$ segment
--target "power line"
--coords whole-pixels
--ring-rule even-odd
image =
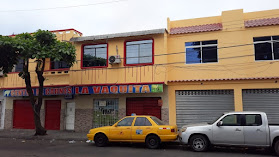
[[[116,3],[124,1],[129,1],[127,0],[115,0],[117,1],[112,1],[104,2],[89,4],[80,5],[68,6],[61,7],[45,8],[30,9],[16,10],[6,10],[0,11],[1,12],[18,12],[33,11],[37,11],[48,10],[61,9],[74,8],[81,7],[85,7],[99,5],[105,4]]]

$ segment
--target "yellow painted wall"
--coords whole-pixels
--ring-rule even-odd
[[[177,27],[184,27],[205,24],[222,23],[224,29],[218,31],[172,35],[168,35],[168,63],[179,62],[184,62],[179,64],[175,64],[168,66],[168,80],[189,80],[212,79],[246,78],[263,77],[279,77],[279,61],[255,61],[253,39],[253,37],[268,36],[279,35],[279,29],[278,25],[272,26],[245,28],[244,21],[273,17],[279,17],[279,10],[273,10],[247,13],[243,13],[242,9],[238,10],[224,11],[221,16],[204,18],[174,21],[168,20],[168,30]],[[242,89],[250,89],[279,88],[278,80],[244,80],[242,81],[198,81],[175,83],[168,83],[169,97],[169,118],[171,124],[176,124],[176,113],[175,90],[222,90],[229,89],[234,91],[235,111],[243,111],[242,94]],[[204,41],[207,40],[218,40],[218,63],[190,64],[186,64],[185,42]],[[246,45],[244,46],[230,47],[236,45]],[[180,52],[182,53],[173,55],[170,53],[177,53]]]
[[[244,17],[260,17],[262,12],[258,12],[250,13],[246,16],[246,13],[243,14],[242,10],[235,10],[231,11],[227,11],[223,12],[221,18],[224,29],[219,31],[206,32],[171,35],[168,36],[168,63],[179,62],[185,62],[180,64],[176,64],[168,66],[168,80],[181,80],[204,79],[236,78],[257,77],[268,77],[279,76],[279,62],[273,61],[255,61],[254,52],[253,37],[266,36],[279,35],[279,29],[278,25],[274,26],[269,26],[248,28],[244,28]],[[185,42],[200,41],[204,41],[206,40],[218,40],[218,63],[190,64],[186,64]],[[205,24],[216,23],[216,17],[208,18],[195,19],[175,21],[170,21],[170,27],[175,26],[182,26],[196,25],[196,23]],[[276,13],[279,18],[279,10],[271,10],[272,14]],[[230,21],[237,21],[238,23],[231,24]],[[180,54],[171,55],[171,53],[176,53],[181,52]],[[236,45],[246,45],[242,46],[230,47]],[[223,48],[225,47],[229,47],[231,48]]]
[[[81,44],[89,44],[108,43],[108,56],[116,55],[116,45],[118,48],[118,53],[121,58],[124,58],[124,44],[125,40],[137,40],[154,38],[154,55],[167,54],[166,48],[167,44],[166,34],[161,34],[159,35],[151,35],[136,37],[124,38],[120,38],[104,40],[95,41],[79,42],[75,43],[77,51],[77,63],[72,68],[73,71],[70,71],[70,85],[85,84],[98,84],[131,83],[154,82],[165,82],[167,79],[166,67],[157,65],[158,64],[163,64],[167,63],[167,55],[159,56],[154,56],[154,65],[146,66],[124,66],[124,60],[122,59],[120,64],[109,64],[107,68],[89,68],[81,70]]]

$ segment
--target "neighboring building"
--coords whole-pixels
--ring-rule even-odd
[[[62,62],[53,62],[49,58],[44,75],[46,77],[44,93],[44,99],[41,116],[43,124],[48,130],[65,130],[86,131],[90,128],[113,124],[116,120],[132,113],[156,116],[167,123],[181,125],[195,122],[212,121],[224,112],[231,111],[254,110],[267,112],[270,122],[278,121],[279,115],[279,75],[277,58],[279,60],[279,10],[274,10],[246,13],[242,10],[224,11],[221,16],[174,21],[168,20],[168,28],[133,32],[81,37],[81,33],[73,29],[64,31],[53,31],[59,37],[60,32],[66,32],[61,34],[60,40],[73,42],[76,48],[77,62],[71,69]],[[14,72],[5,77],[0,78],[0,87],[5,96],[0,98],[2,106],[1,126],[7,129],[16,128],[34,129],[32,110],[26,95],[24,80],[18,77],[16,70],[22,68],[18,64]],[[38,85],[35,75],[31,75],[35,93]],[[70,30],[70,35],[65,33]]]
[[[223,112],[234,110],[237,111],[247,110],[258,111],[263,111],[267,113],[271,123],[276,123],[279,119],[279,86],[278,82],[279,78],[279,61],[279,45],[278,41],[279,37],[279,10],[272,10],[247,13],[243,13],[243,10],[234,10],[230,11],[224,11],[221,16],[175,21],[168,21],[168,54],[182,52],[184,53],[168,56],[168,63],[179,62],[183,63],[168,67],[168,88],[170,109],[170,123],[180,126],[184,124],[199,122],[211,122]]]

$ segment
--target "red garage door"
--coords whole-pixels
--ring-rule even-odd
[[[34,116],[31,104],[29,100],[15,100],[14,102],[14,106],[13,123],[13,128],[20,129],[33,129],[35,128],[34,121]]]
[[[61,105],[61,101],[59,100],[46,100],[45,111],[45,128],[48,130],[60,130],[60,119]]]
[[[158,100],[162,98],[149,98],[143,97],[141,98],[127,98],[126,101],[126,113],[129,117],[132,113],[136,113],[138,115],[150,115],[155,116],[160,119],[161,119],[161,106],[158,105]]]

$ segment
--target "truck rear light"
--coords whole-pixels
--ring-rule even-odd
[[[171,129],[171,132],[175,132],[175,129]]]

